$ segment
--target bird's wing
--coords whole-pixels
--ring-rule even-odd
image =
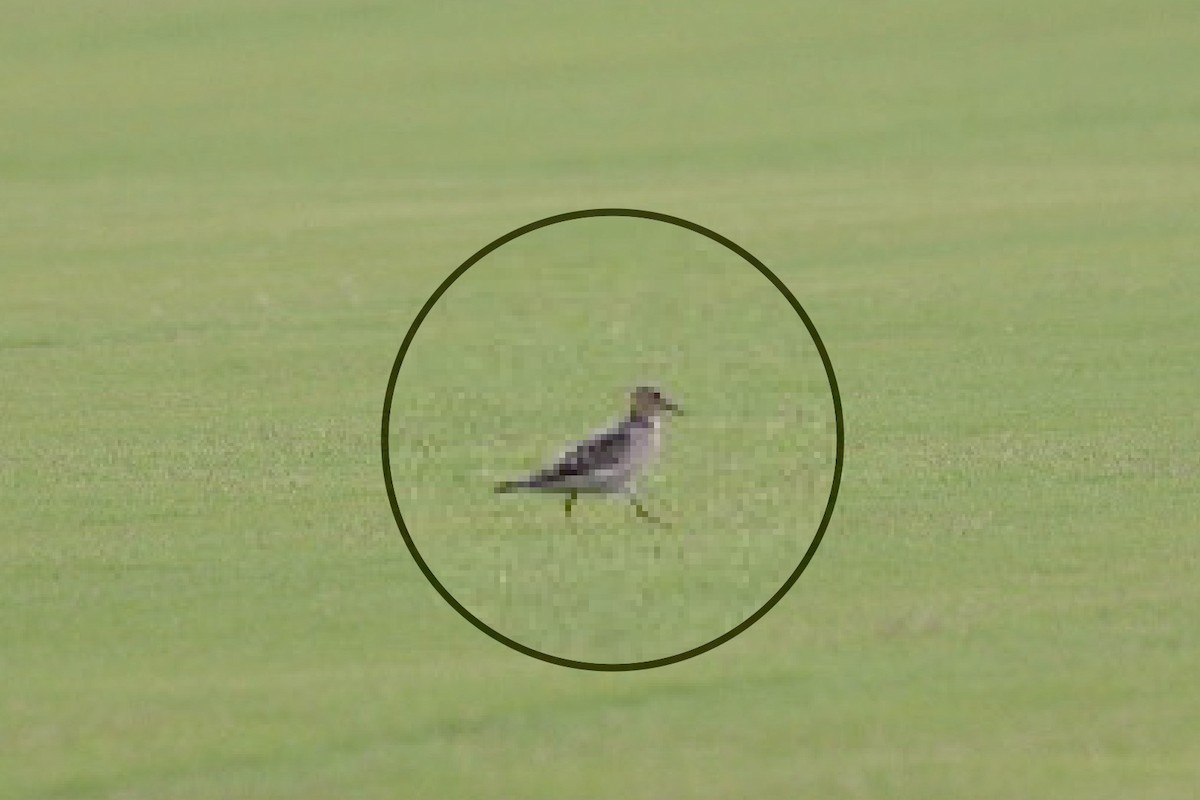
[[[535,477],[538,480],[548,481],[612,470],[626,458],[632,443],[631,427],[627,424],[619,424],[605,430],[595,433],[564,454],[553,464],[540,471]]]

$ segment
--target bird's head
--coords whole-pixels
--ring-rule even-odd
[[[660,414],[666,411],[677,413],[682,413],[680,408],[669,398],[656,388],[652,386],[639,386],[632,391],[630,395],[631,411],[637,416],[648,417]]]

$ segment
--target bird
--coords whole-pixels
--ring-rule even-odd
[[[565,513],[568,518],[580,493],[621,494],[628,498],[638,517],[662,525],[661,520],[643,507],[637,496],[636,481],[640,474],[655,461],[661,448],[662,418],[666,412],[681,414],[679,406],[654,386],[642,385],[629,392],[629,412],[623,419],[568,448],[556,461],[523,478],[496,483],[494,490],[498,494],[525,490],[566,493]]]

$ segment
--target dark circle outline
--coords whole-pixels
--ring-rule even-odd
[[[650,669],[678,663],[709,651],[735,638],[761,619],[788,593],[812,560],[831,520],[840,487],[844,461],[844,421],[840,393],[829,354],[813,322],[787,286],[759,260],[739,245],[718,233],[688,220],[657,212],[624,208],[595,208],[562,213],[526,224],[500,237],[477,251],[444,280],[424,304],[411,325],[399,349],[391,371],[383,405],[381,444],[385,485],[393,515],[410,553],[426,578],[447,603],[475,627],[495,640],[527,656],[560,666],[584,670],[617,672]],[[496,631],[469,611],[443,586],[423,559],[404,522],[395,491],[389,452],[389,426],[393,397],[401,366],[419,327],[437,302],[455,281],[486,256],[505,244],[533,231],[559,223],[593,217],[626,217],[646,219],[674,225],[702,235],[732,251],[759,270],[786,299],[803,322],[816,346],[824,366],[834,404],[836,435],[836,452],[833,478],[824,514],[814,537],[800,563],[783,584],[760,608],[736,626],[707,642],[680,653],[644,661],[615,663],[579,661],[539,651]]]

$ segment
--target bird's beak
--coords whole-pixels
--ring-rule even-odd
[[[681,408],[672,401],[668,400],[664,400],[663,407],[674,414],[682,414],[684,413]]]

